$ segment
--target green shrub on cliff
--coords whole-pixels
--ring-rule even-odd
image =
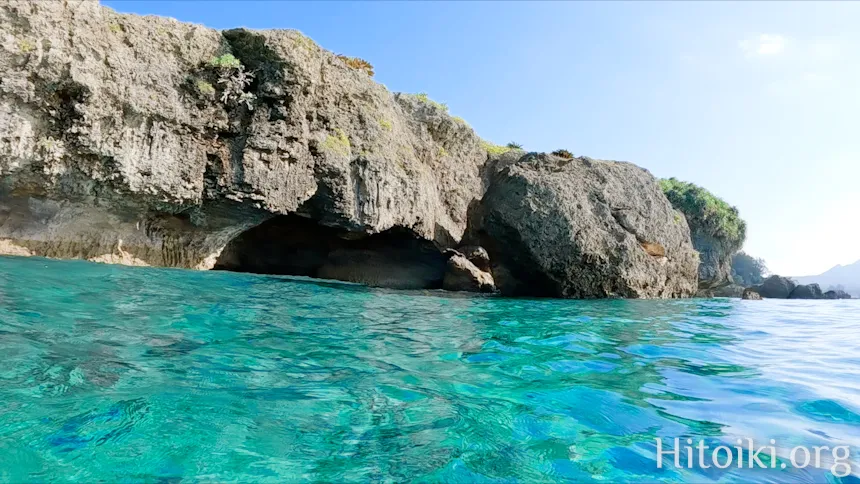
[[[241,63],[236,57],[231,54],[225,54],[220,56],[214,57],[209,62],[212,67],[223,69],[238,69],[242,67]]]
[[[715,196],[703,188],[691,183],[671,178],[660,180],[660,185],[666,196],[674,208],[684,213],[692,231],[700,231],[709,236],[725,239],[729,247],[740,248],[745,240],[746,232],[746,224],[739,216],[738,210],[723,200]]]
[[[245,90],[253,83],[254,74],[248,71],[238,58],[231,54],[224,54],[219,56],[211,58],[208,63],[210,70],[208,77],[216,77],[216,84],[221,90],[220,101],[230,107],[234,107],[244,103],[249,110],[253,110],[253,101],[257,98],[254,94]],[[198,92],[208,97],[212,95],[215,87],[205,79],[201,79],[196,83]]]

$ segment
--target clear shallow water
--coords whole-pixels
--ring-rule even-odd
[[[348,285],[239,274],[136,268],[39,259],[0,258],[0,481],[158,482],[197,481],[459,481],[463,482],[642,481],[757,481],[840,482],[826,469],[656,469],[656,437],[701,439],[732,444],[736,438],[775,439],[780,446],[849,445],[855,463],[860,449],[860,301],[742,301],[738,300],[612,301],[529,300],[458,296],[439,292],[395,292]],[[841,482],[860,482],[850,475]]]

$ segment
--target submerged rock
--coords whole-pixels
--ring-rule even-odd
[[[748,288],[743,291],[741,298],[745,300],[762,300],[762,296],[757,292],[754,289]]]
[[[492,174],[489,188],[481,202],[473,208],[468,238],[487,249],[498,288],[505,295],[543,295],[578,298],[623,297],[689,297],[695,292],[698,260],[689,238],[689,230],[683,217],[679,216],[663,195],[654,177],[645,170],[629,163],[594,160],[587,158],[566,159],[546,154],[527,154],[514,163],[506,164]]]
[[[774,275],[767,278],[761,285],[755,286],[752,289],[759,293],[763,298],[787,299],[792,292],[797,286],[791,279],[776,275]]]

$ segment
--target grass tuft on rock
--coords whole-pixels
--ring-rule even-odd
[[[746,236],[746,224],[740,217],[737,209],[703,188],[691,183],[670,178],[660,180],[660,186],[673,207],[684,214],[692,230],[702,230],[706,235],[725,239],[729,247],[737,250],[742,246]]]
[[[437,102],[429,98],[427,94],[422,92],[414,95],[418,100],[427,105],[433,106],[441,110],[446,113],[448,112],[448,108],[447,104]]]
[[[350,155],[351,145],[349,139],[343,130],[339,128],[335,128],[335,135],[328,134],[322,145],[323,150],[328,153],[334,153],[346,156]]]
[[[374,69],[372,65],[367,61],[363,59],[356,57],[351,57],[343,55],[337,55],[337,58],[344,62],[346,65],[352,69],[362,71],[366,73],[371,77],[375,76],[374,75]]]
[[[563,158],[567,159],[571,159],[575,156],[572,153],[565,149],[559,149],[554,151],[550,154]]]
[[[508,152],[512,150],[512,148],[505,146],[497,145],[492,143],[485,140],[481,140],[481,146],[491,155],[498,156]]]

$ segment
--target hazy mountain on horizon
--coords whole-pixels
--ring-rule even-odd
[[[821,274],[817,275],[809,276],[794,277],[793,279],[801,284],[818,283],[824,291],[839,285],[843,286],[845,291],[851,294],[855,297],[860,297],[860,259],[852,264],[846,265],[837,265]]]

